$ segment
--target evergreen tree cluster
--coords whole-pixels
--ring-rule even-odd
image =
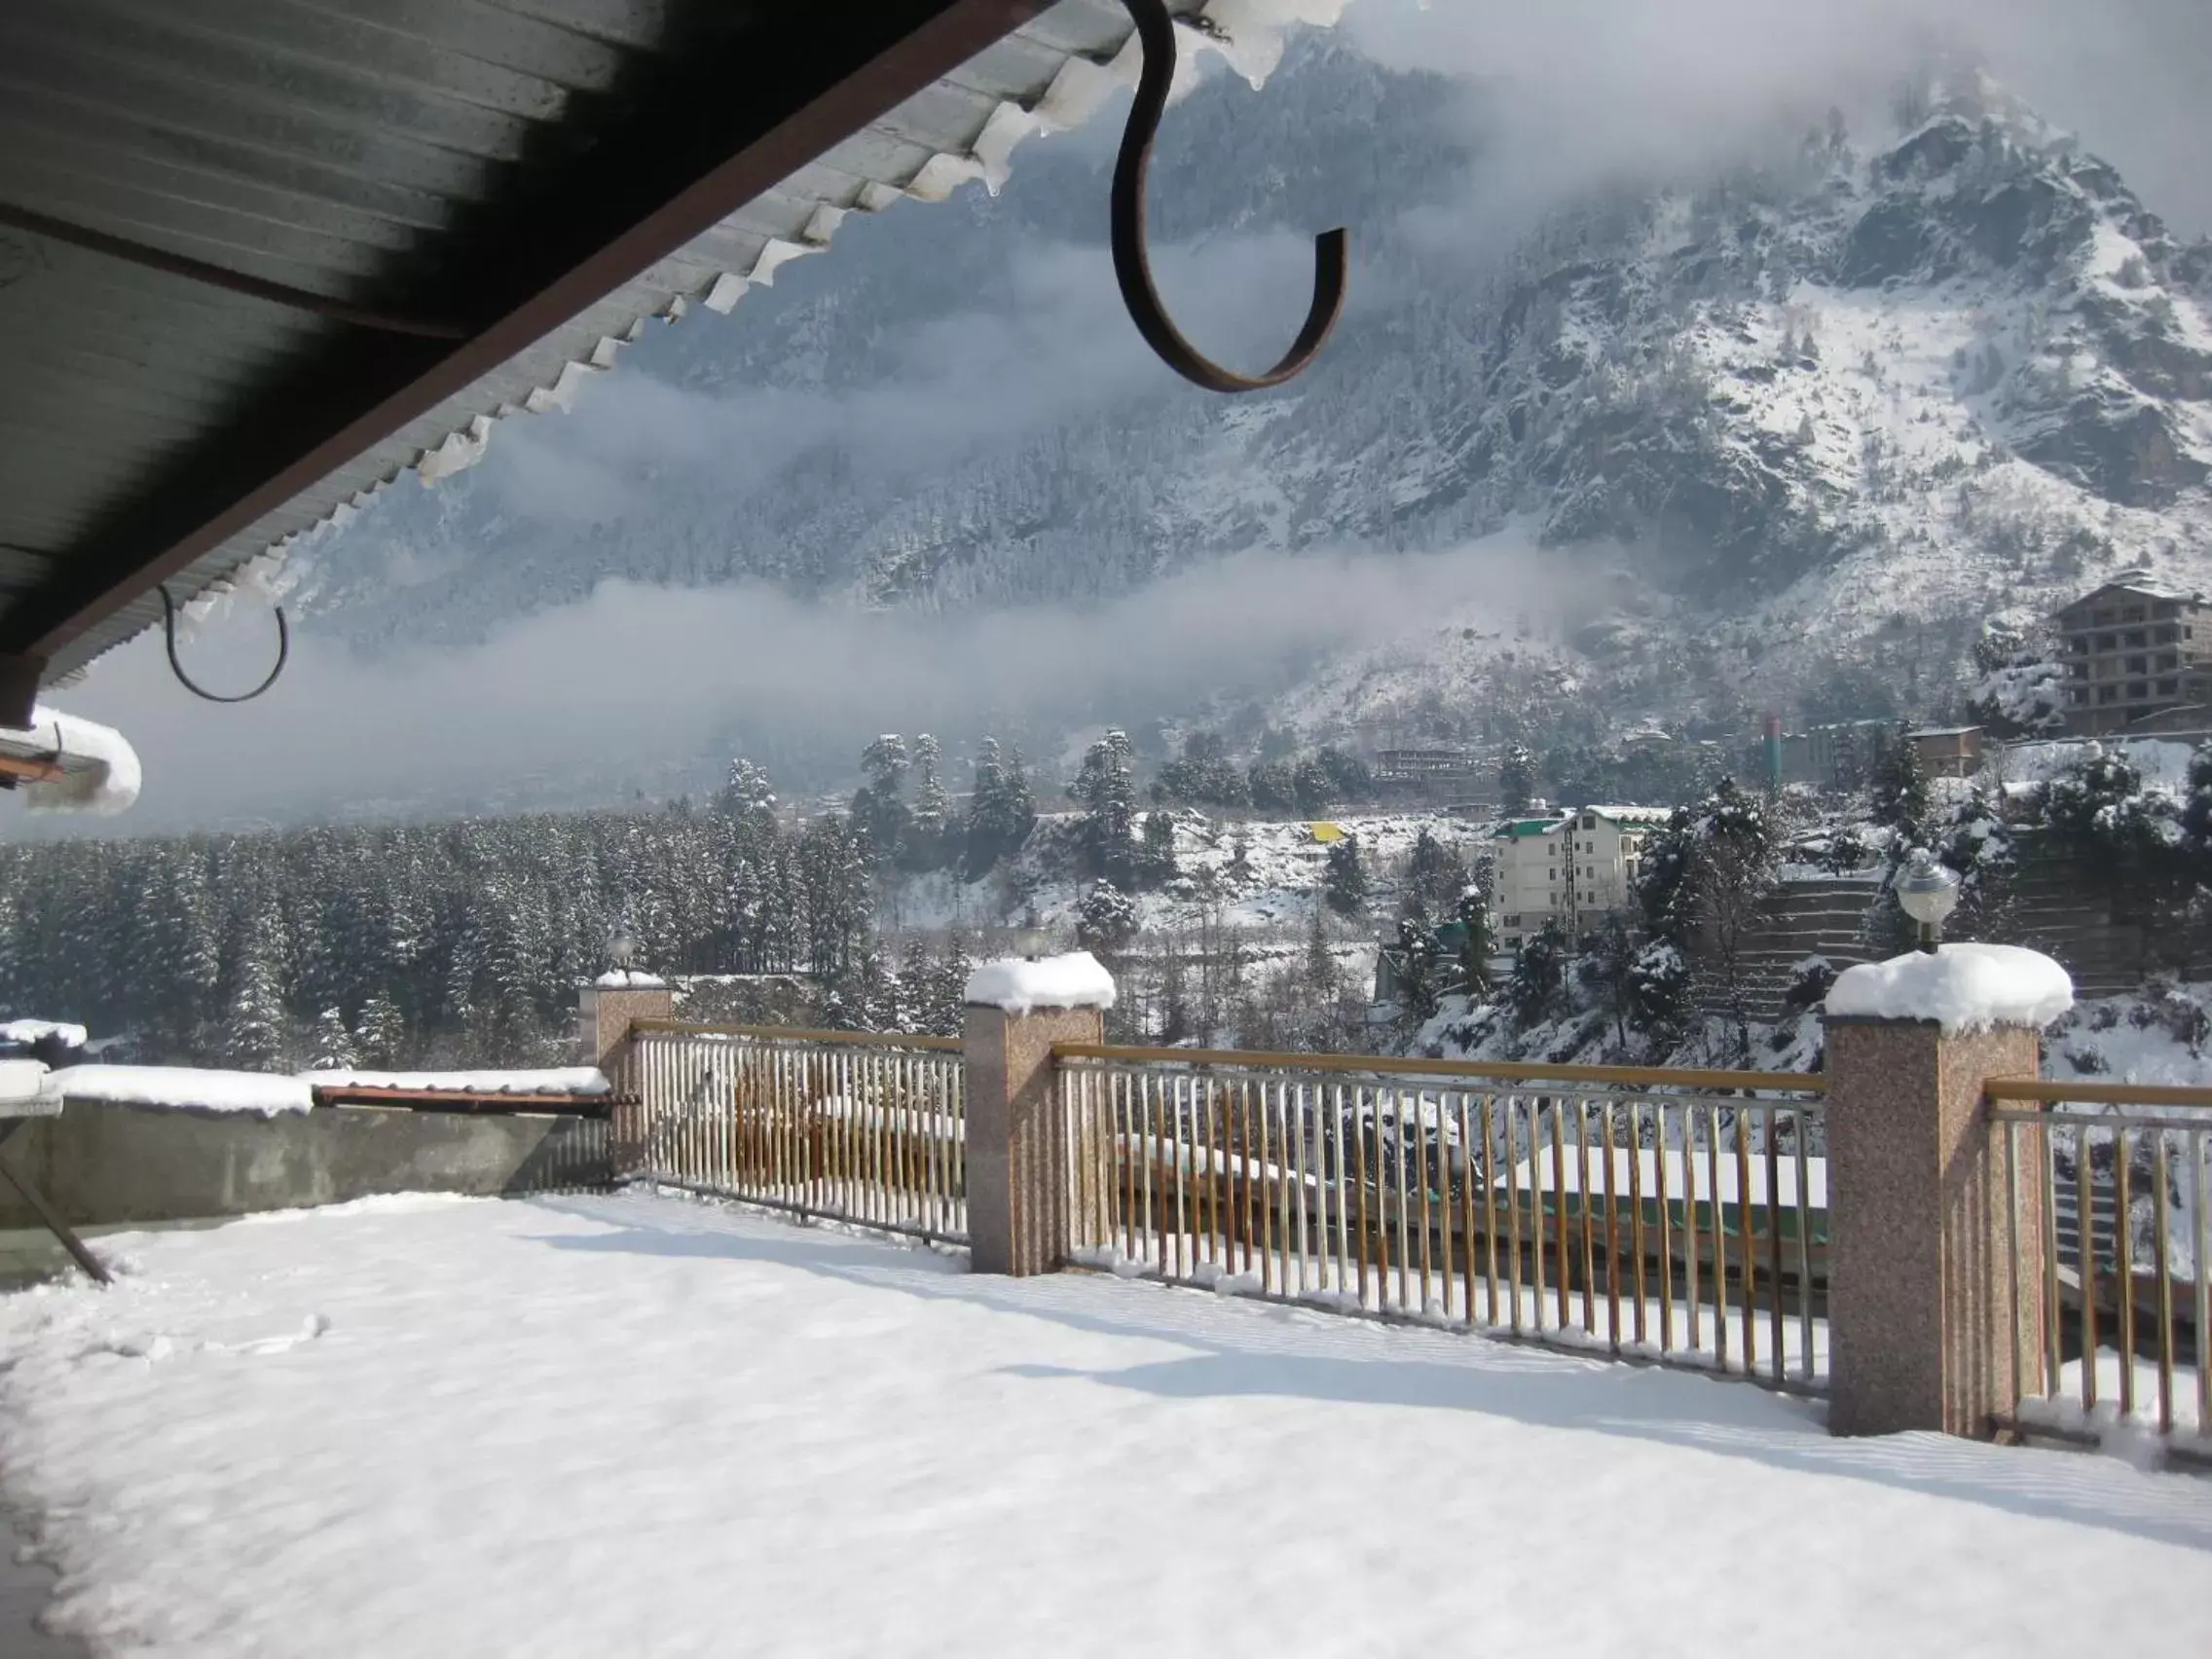
[[[30,843],[0,847],[0,1005],[23,1014],[76,1019],[104,1034],[136,1033],[142,1057],[288,1070],[321,1058],[367,1065],[526,1064],[555,1057],[578,985],[606,968],[607,939],[619,921],[641,940],[641,963],[659,972],[805,972],[837,992],[874,974],[866,838],[855,825],[831,815],[795,828],[777,823],[763,779],[741,763],[714,807],[129,840]]]
[[[1197,730],[1185,736],[1181,756],[1161,766],[1149,792],[1155,804],[1232,811],[1247,809],[1266,814],[1313,816],[1333,807],[1364,803],[1376,799],[1377,788],[1370,767],[1349,753],[1329,745],[1309,754],[1266,756],[1243,768],[1228,756],[1226,741],[1217,733]]]

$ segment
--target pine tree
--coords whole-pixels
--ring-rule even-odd
[[[320,1071],[348,1071],[357,1068],[359,1061],[352,1035],[348,1030],[342,1011],[336,1007],[327,1007],[318,1014],[310,1042],[309,1069]]]
[[[1404,893],[1410,906],[1423,916],[1439,916],[1451,912],[1465,883],[1466,870],[1456,853],[1444,845],[1425,826],[1419,833],[1409,858]]]
[[[1899,730],[1875,769],[1870,807],[1873,822],[1894,831],[1901,844],[1921,845],[1929,834],[1933,795],[1928,772],[1919,749],[1906,731]]]
[[[1351,916],[1364,912],[1368,897],[1368,883],[1356,836],[1347,834],[1330,845],[1326,858],[1324,876],[1324,894],[1327,904],[1341,915]]]
[[[1133,750],[1126,733],[1115,728],[1089,747],[1070,793],[1084,804],[1083,842],[1087,873],[1124,892],[1134,889],[1134,786],[1131,768]]]
[[[970,811],[965,829],[964,870],[969,880],[977,880],[1019,850],[1034,824],[1035,810],[1017,750],[1009,763],[1002,760],[1000,747],[994,738],[985,737],[979,744],[975,764]]]
[[[1547,920],[1541,930],[1525,940],[1516,958],[1509,995],[1516,1017],[1523,1026],[1534,1025],[1552,1017],[1563,1007],[1568,949],[1566,936],[1555,921]]]
[[[1499,787],[1502,809],[1509,816],[1527,811],[1533,796],[1535,785],[1535,769],[1533,757],[1525,746],[1517,742],[1507,746],[1499,770]]]
[[[1076,930],[1078,941],[1084,948],[1104,954],[1116,953],[1133,937],[1137,929],[1137,915],[1133,900],[1108,881],[1100,880],[1086,895],[1079,905]]]
[[[404,1018],[397,1003],[388,990],[378,989],[364,1006],[360,1015],[357,1043],[362,1063],[378,1068],[398,1068],[404,1063],[407,1037]]]
[[[912,765],[913,796],[906,831],[905,865],[913,869],[927,871],[941,867],[946,858],[947,797],[940,774],[941,751],[935,737],[925,733],[915,738]]]
[[[1491,986],[1491,958],[1496,953],[1496,943],[1491,928],[1488,898],[1480,886],[1470,886],[1461,895],[1456,905],[1456,918],[1464,931],[1458,966],[1461,986],[1471,1001],[1479,1004],[1486,999]]]
[[[224,1059],[233,1069],[267,1072],[282,1070],[289,1040],[289,1021],[285,1011],[280,977],[278,922],[274,907],[265,905],[251,920],[242,938],[233,976],[234,987],[225,1021]]]
[[[1156,810],[1144,817],[1141,841],[1135,856],[1135,871],[1140,889],[1156,889],[1174,879],[1178,870],[1174,842],[1174,821],[1168,812]]]

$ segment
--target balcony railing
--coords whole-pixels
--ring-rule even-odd
[[[1077,1203],[1087,1260],[1114,1271],[1371,1314],[1468,1327],[1635,1357],[1744,1373],[1785,1387],[1817,1388],[1825,1379],[1827,1239],[1822,1077],[1800,1074],[1528,1066],[1063,1045],[1055,1052],[1079,1162],[1091,1171]]]
[[[2116,1419],[2157,1432],[2184,1456],[2212,1456],[2212,1371],[2203,1351],[2212,1312],[2212,1088],[1995,1080],[1987,1088],[1993,1133],[2002,1137],[2013,1212],[2040,1215],[2042,1226],[2009,1231],[2016,1271],[2024,1237],[2040,1251],[2041,1309],[2016,1310],[2014,1328],[2022,1394],[2020,1420],[2035,1428],[2090,1435]]]

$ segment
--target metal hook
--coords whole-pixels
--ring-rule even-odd
[[[1147,247],[1146,186],[1152,148],[1174,75],[1177,54],[1173,24],[1164,0],[1123,0],[1136,26],[1143,54],[1140,81],[1118,158],[1111,193],[1111,234],[1115,270],[1125,307],[1147,344],[1174,371],[1206,389],[1232,394],[1281,385],[1305,370],[1332,331],[1343,307],[1346,282],[1346,231],[1341,227],[1315,237],[1315,281],[1309,312],[1293,345],[1274,366],[1259,377],[1245,376],[1215,363],[1191,344],[1168,317],[1152,277]]]
[[[239,694],[227,695],[210,692],[195,682],[181,664],[176,634],[177,607],[166,584],[158,583],[157,588],[163,603],[165,637],[167,658],[175,678],[187,690],[206,701],[223,704],[238,704],[255,699],[270,689],[281,675],[288,661],[289,642],[288,621],[281,606],[273,607],[277,631],[278,648],[276,663],[264,680],[250,690]]]

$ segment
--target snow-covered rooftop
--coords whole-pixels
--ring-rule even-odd
[[[2065,1014],[2073,1005],[2073,984],[2063,966],[2042,953],[2019,946],[1966,942],[1942,944],[1936,953],[1914,952],[1888,961],[1852,966],[1837,978],[1825,1002],[1828,1016],[1936,1021],[1947,1035],[2005,1025],[2044,1026]]]
[[[517,1202],[412,1197],[102,1241],[127,1270],[105,1292],[77,1284],[0,1299],[0,1445],[12,1501],[60,1573],[52,1623],[102,1652],[548,1655],[928,1653],[1073,1655],[1461,1651],[1475,1630],[1485,1649],[1542,1655],[1720,1652],[2068,1655],[2107,1650],[2123,1625],[2176,1653],[2202,1625],[2212,1485],[2106,1458],[1916,1435],[1832,1440],[1814,1406],[1749,1385],[1096,1276],[974,1277],[952,1257],[643,1195]],[[1499,1594],[1511,1563],[1611,1563],[1576,1576],[1571,1596]],[[2026,1563],[2057,1564],[2096,1595],[2023,1593]]]

